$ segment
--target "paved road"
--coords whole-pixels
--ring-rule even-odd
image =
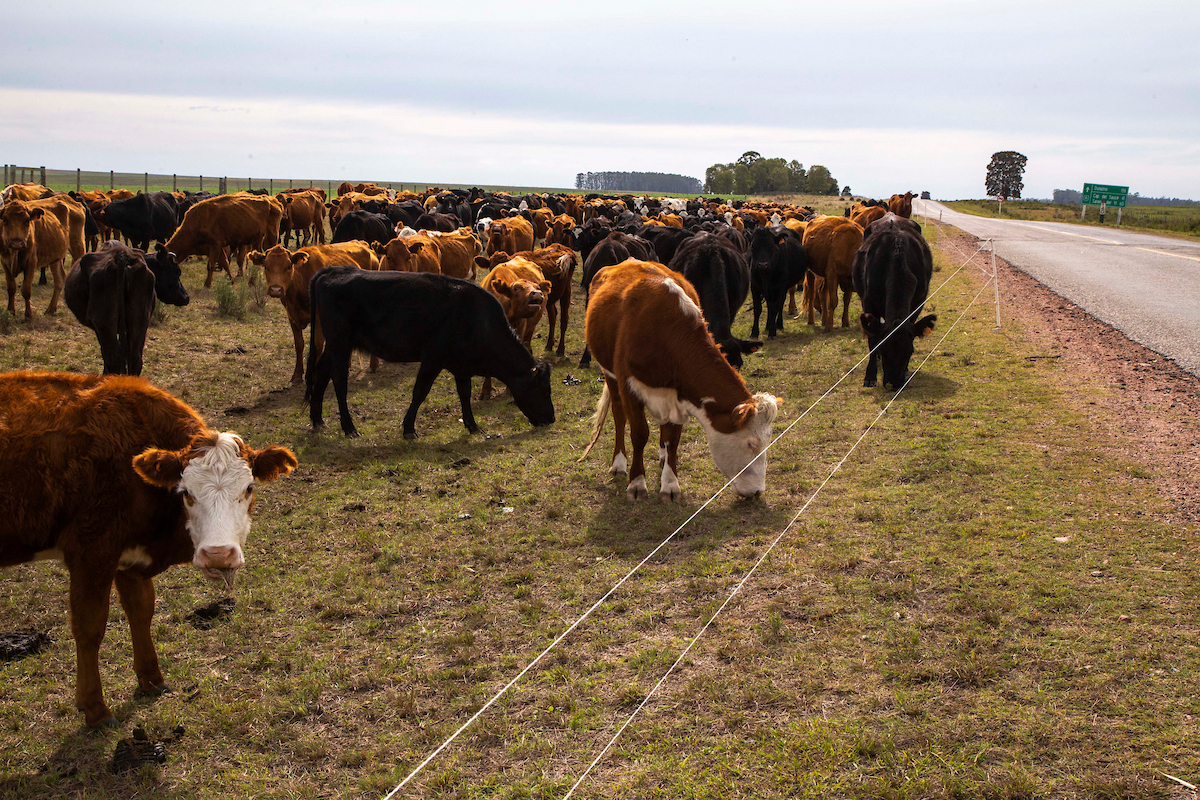
[[[1097,318],[1124,332],[1129,338],[1173,360],[1190,373],[1200,376],[1200,243],[1125,231],[1057,223],[990,219],[956,212],[938,202],[913,200],[913,216],[927,215],[982,238],[994,239],[996,254]]]

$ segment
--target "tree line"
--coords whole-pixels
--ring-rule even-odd
[[[733,163],[712,165],[705,172],[705,191],[714,194],[804,194],[839,195],[839,183],[823,165],[814,165],[806,169],[799,161],[780,158],[766,158],[756,151],[747,151]],[[849,193],[848,186],[842,193]]]
[[[579,190],[602,192],[658,192],[680,194],[700,194],[704,188],[698,178],[677,174],[654,172],[627,172],[605,171],[597,172],[577,173],[575,187]]]

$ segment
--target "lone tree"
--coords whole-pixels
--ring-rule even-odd
[[[1026,156],[1014,151],[1001,151],[993,154],[987,169],[985,185],[987,195],[997,197],[1002,202],[1007,199],[1020,199],[1023,186],[1022,176],[1027,162]]]

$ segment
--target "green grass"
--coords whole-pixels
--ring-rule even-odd
[[[1166,523],[1152,468],[1128,459],[1117,435],[1091,426],[1083,410],[1101,391],[1041,359],[1011,324],[996,332],[992,308],[976,305],[584,785],[577,797],[686,798],[775,797],[1168,797],[1163,771],[1197,783],[1200,746],[1195,530]],[[45,561],[0,572],[0,629],[48,629],[55,642],[37,656],[0,666],[0,789],[5,797],[380,797],[722,484],[697,425],[687,427],[681,451],[682,504],[629,503],[599,452],[578,464],[600,388],[595,373],[563,361],[553,369],[557,424],[533,430],[506,398],[474,406],[488,437],[465,434],[451,379],[442,375],[417,419],[418,441],[405,442],[400,427],[416,368],[389,364],[372,376],[360,358],[351,374],[350,402],[362,439],[309,431],[299,389],[288,385],[294,355],[286,317],[274,299],[238,320],[220,316],[201,262],[192,260],[183,275],[193,302],[150,329],[145,375],[197,407],[215,428],[238,430],[252,445],[287,444],[301,459],[297,473],[262,489],[233,616],[204,632],[185,622],[190,611],[219,595],[186,565],[161,575],[153,631],[172,693],[154,702],[134,698],[128,631],[116,603],[100,659],[106,695],[121,725],[116,731],[86,731],[73,705],[74,650],[66,617],[66,578],[62,567]],[[760,502],[720,498],[421,774],[408,797],[560,797],[891,396],[861,385],[861,368],[769,453],[768,491]],[[779,432],[866,352],[862,335],[852,328],[827,335],[790,320],[783,334],[745,362],[749,386],[784,396]],[[99,369],[95,337],[68,316],[38,317],[0,336],[0,369]],[[123,777],[106,771],[115,743],[138,724],[155,734],[186,727],[163,766]],[[963,271],[933,302],[940,329],[916,348],[922,358],[981,286],[975,271]],[[582,306],[573,308],[567,351],[577,360],[582,344]],[[939,256],[936,286],[956,267]],[[744,308],[735,329],[746,337],[751,315]]]
[[[998,212],[998,202],[993,200],[941,201],[950,208],[979,216],[1025,220],[1062,222],[1112,228],[1117,228],[1117,208],[1108,208],[1103,225],[1099,220],[1099,207],[1088,207],[1085,220],[1080,221],[1081,206],[1048,203],[1037,201],[1009,201],[1004,204],[1002,214]],[[1142,206],[1131,206],[1124,209],[1120,228],[1124,229],[1163,232],[1200,239],[1200,207]]]

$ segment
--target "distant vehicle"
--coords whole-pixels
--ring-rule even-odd
[[[927,200],[931,199],[930,192],[926,191],[920,192],[920,199]]]

